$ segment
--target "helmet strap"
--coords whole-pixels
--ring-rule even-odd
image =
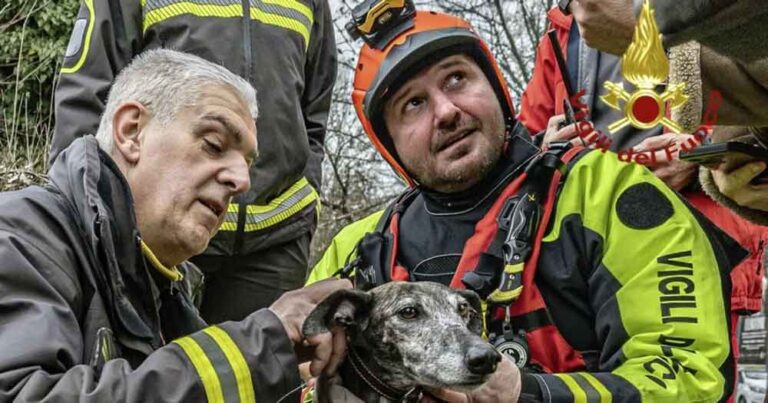
[[[510,156],[511,151],[511,147],[514,130],[514,124],[511,118],[507,118],[506,120],[504,138],[503,151],[503,155],[505,158]]]

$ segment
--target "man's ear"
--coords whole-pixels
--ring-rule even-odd
[[[114,112],[112,124],[112,134],[114,141],[113,153],[121,155],[123,159],[131,164],[137,163],[140,155],[140,134],[147,125],[149,121],[149,114],[147,110],[141,103],[134,101],[128,101],[119,105]]]
[[[309,337],[315,335],[327,332],[335,326],[341,326],[347,328],[354,328],[358,330],[363,330],[367,325],[372,301],[372,297],[369,293],[353,289],[342,289],[333,293],[320,303],[315,308],[307,317],[302,327],[302,332],[305,337]]]
[[[472,316],[468,325],[470,330],[477,334],[482,334],[483,328],[483,323],[482,316],[483,314],[481,301],[478,295],[474,291],[463,289],[456,289],[455,291],[459,293],[469,304],[475,310],[476,314]]]

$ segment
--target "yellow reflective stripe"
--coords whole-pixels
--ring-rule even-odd
[[[230,203],[227,208],[227,212],[225,215],[225,219],[221,226],[219,227],[219,231],[236,231],[237,229],[239,207],[239,203]]]
[[[587,403],[587,397],[585,392],[570,375],[566,374],[553,374],[563,381],[573,394],[574,398],[574,403]]]
[[[247,206],[247,214],[261,214],[268,213],[279,208],[283,204],[292,196],[310,184],[306,178],[303,178],[298,181],[282,194],[272,200],[266,205],[251,205]]]
[[[170,18],[185,14],[189,14],[200,17],[218,17],[225,18],[242,16],[242,5],[238,4],[222,5],[202,5],[189,2],[180,2],[149,11],[144,17],[144,23],[143,30],[145,31],[150,27],[155,24]]]
[[[260,230],[277,224],[289,218],[320,198],[317,191],[311,186],[306,178],[302,178],[291,186],[288,190],[265,205],[248,205],[246,209],[247,214],[246,221],[244,228],[245,232]],[[218,230],[222,231],[237,231],[239,207],[238,203],[230,203],[227,208],[226,218]],[[319,220],[319,211],[317,211],[318,217]]]
[[[305,51],[309,44],[309,36],[310,38],[309,29],[304,24],[291,18],[275,14],[265,12],[257,8],[253,7],[250,10],[250,16],[252,19],[260,21],[264,23],[277,26],[297,32],[303,37],[305,45]]]
[[[223,352],[233,370],[236,380],[240,399],[240,403],[256,403],[253,384],[251,374],[248,366],[240,350],[228,334],[221,329],[215,326],[211,326],[202,331],[207,334],[216,342]]]
[[[189,358],[196,370],[203,384],[206,398],[209,403],[223,403],[224,399],[220,382],[217,374],[209,359],[205,354],[201,347],[191,338],[188,336],[176,340],[173,342],[179,345]]]
[[[303,4],[296,0],[261,0],[262,3],[266,4],[270,4],[284,7],[292,9],[300,13],[306,17],[312,26],[314,20],[314,16],[312,10],[307,6]]]
[[[226,18],[242,16],[242,4],[236,4],[223,5],[217,4],[200,4],[186,1],[182,1],[151,10],[144,15],[143,32],[155,24],[173,17],[186,14],[202,17],[215,17]],[[265,4],[276,5],[290,9],[299,13],[306,17],[309,22],[309,26],[290,17],[267,12],[255,7],[250,7],[250,18],[268,24],[291,30],[301,35],[304,40],[305,51],[309,44],[311,27],[314,21],[311,9],[295,0],[261,0]],[[142,7],[146,6],[146,0],[142,0]]]
[[[597,379],[589,373],[582,372],[577,373],[584,378],[598,393],[600,397],[600,403],[610,403],[612,400],[612,395],[608,389]]]
[[[523,286],[520,286],[514,289],[505,291],[496,290],[489,295],[488,299],[494,302],[502,302],[512,300],[518,298],[521,293],[523,289]]]
[[[286,209],[280,213],[273,216],[265,220],[254,223],[249,223],[245,225],[245,232],[260,230],[276,224],[288,218],[297,213],[318,199],[318,194],[313,188],[310,193],[303,198],[297,203]],[[249,209],[253,206],[248,206]]]
[[[73,73],[77,71],[81,68],[85,61],[88,53],[93,30],[95,22],[95,12],[93,2],[93,0],[84,0],[85,5],[88,10],[89,16],[88,25],[83,45],[82,46],[80,57],[78,61],[74,66],[62,68],[61,73]]]

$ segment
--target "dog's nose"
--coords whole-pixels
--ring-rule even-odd
[[[496,369],[497,364],[501,359],[501,355],[491,345],[474,345],[468,349],[465,357],[468,368],[473,374],[483,375],[493,373]]]

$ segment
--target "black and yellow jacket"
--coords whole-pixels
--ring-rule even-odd
[[[99,147],[94,137],[79,138],[57,160],[50,172],[48,185],[0,194],[0,366],[0,402],[49,402],[275,402],[287,395],[286,401],[297,401],[300,380],[293,346],[277,316],[266,308],[256,312],[242,321],[206,326],[191,302],[188,285],[183,279],[173,284],[157,272],[142,250],[128,185],[115,164]],[[178,268],[182,274],[189,275],[191,266],[182,264]]]
[[[336,73],[336,48],[328,0],[83,0],[74,24],[55,97],[56,124],[51,153],[51,161],[77,137],[96,132],[109,89],[117,73],[142,51],[162,47],[190,53],[220,64],[247,79],[258,91],[259,115],[257,123],[259,157],[250,169],[251,189],[229,206],[226,220],[206,253],[210,255],[228,255],[251,252],[291,240],[315,228],[326,125]]]
[[[531,380],[544,402],[578,402],[713,402],[725,399],[732,389],[734,365],[729,338],[729,271],[743,258],[744,250],[695,211],[643,166],[619,161],[615,154],[586,150],[570,162],[559,187],[552,217],[546,228],[534,281],[546,305],[546,316],[583,360],[583,368],[563,372],[553,367],[549,371],[524,373],[524,393]],[[515,142],[512,157],[485,182],[459,195],[443,195],[423,190],[401,213],[397,262],[411,272],[411,277],[434,277],[439,267],[456,267],[466,239],[476,231],[475,225],[504,186],[517,176],[518,168],[531,152],[518,149],[527,145]],[[355,255],[355,246],[364,234],[374,231],[382,215],[380,211],[341,230],[311,274],[309,283],[331,276]],[[537,362],[536,352],[532,352],[531,362]]]

